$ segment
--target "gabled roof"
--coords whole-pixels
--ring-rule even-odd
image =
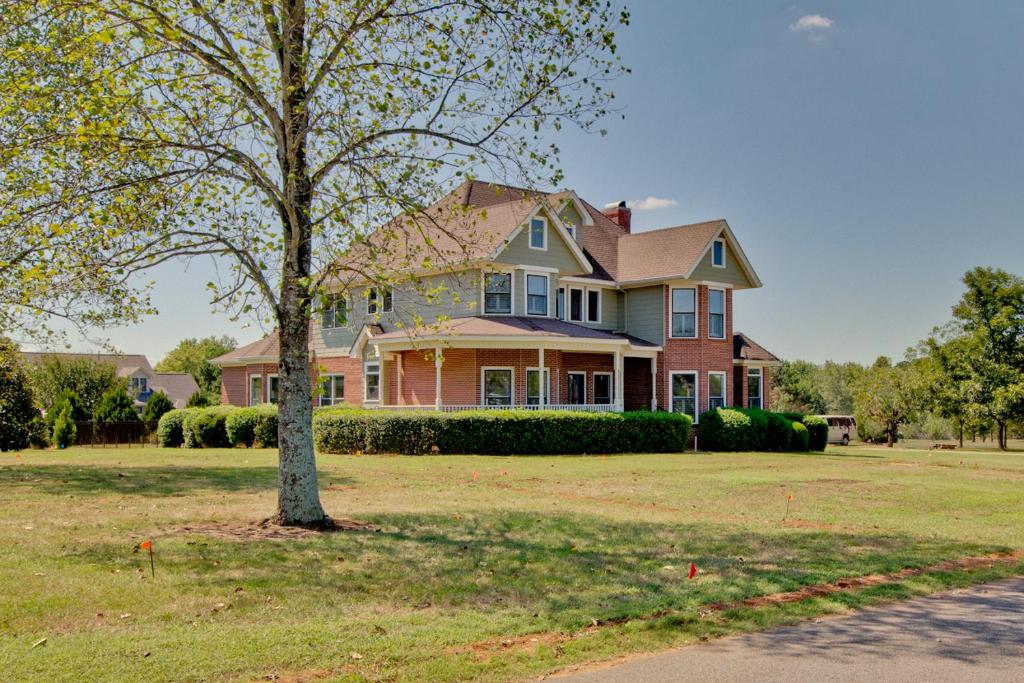
[[[733,355],[734,361],[741,362],[747,361],[766,364],[776,364],[781,363],[780,359],[760,345],[742,333],[738,332],[733,335]]]
[[[573,339],[627,343],[637,347],[658,348],[656,344],[628,335],[609,332],[551,318],[512,316],[475,316],[451,319],[435,325],[425,326],[411,330],[398,330],[374,336],[373,343],[418,339],[423,340],[453,337],[480,338],[525,337]]]
[[[21,352],[27,362],[38,364],[51,357],[69,360],[83,359],[114,366],[116,372],[119,377],[128,377],[140,370],[151,377],[155,374],[146,356],[141,354],[87,353],[47,352]]]
[[[168,397],[176,408],[182,408],[186,407],[188,400],[195,392],[199,391],[199,387],[192,375],[185,373],[157,373],[152,380],[149,388],[155,391],[163,391]]]
[[[278,358],[279,346],[279,339],[277,329],[264,338],[244,346],[239,347],[227,353],[212,359],[210,362],[216,365],[237,365],[249,363],[276,362]]]

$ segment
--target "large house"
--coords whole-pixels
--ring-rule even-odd
[[[371,284],[372,277],[338,280],[336,295],[317,314],[311,329],[311,371],[318,377],[317,405],[345,403],[381,408],[432,407],[440,410],[542,406],[578,410],[669,410],[697,416],[710,406],[767,407],[770,371],[780,361],[744,334],[734,333],[733,294],[762,284],[725,219],[641,232],[631,232],[631,210],[622,203],[599,210],[570,191],[541,193],[469,180],[400,230],[385,226],[345,256],[357,265],[347,272],[394,266],[408,277],[388,289]],[[222,402],[239,406],[277,400],[277,336],[272,335],[213,360],[223,368]]]
[[[124,378],[128,383],[136,409],[141,411],[151,396],[158,391],[164,392],[176,408],[185,408],[190,397],[200,389],[194,378],[189,373],[156,373],[145,355],[135,354],[66,353],[60,352],[23,352],[23,357],[30,363],[37,364],[50,357],[55,357],[69,360],[82,359],[113,366],[118,377]]]

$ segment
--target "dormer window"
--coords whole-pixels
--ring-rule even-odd
[[[725,244],[724,240],[717,239],[712,242],[712,265],[715,267],[724,268],[726,267]]]
[[[547,221],[542,218],[533,218],[530,222],[529,244],[530,248],[540,250],[546,250],[547,236]]]

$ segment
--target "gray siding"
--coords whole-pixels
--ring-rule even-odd
[[[664,343],[664,290],[662,285],[631,289],[627,290],[626,301],[627,333],[653,343],[660,344]]]
[[[735,253],[730,243],[726,241],[726,268],[712,266],[712,253],[710,249],[695,269],[690,279],[697,281],[709,281],[730,284],[739,287],[752,287],[753,285],[740,266]]]
[[[556,268],[562,275],[583,274],[582,266],[578,263],[564,240],[549,221],[546,251],[529,248],[529,231],[526,227],[516,236],[494,260],[501,263],[528,266],[539,266],[547,268]]]

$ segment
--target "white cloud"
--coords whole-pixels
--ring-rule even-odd
[[[639,211],[644,211],[661,209],[676,206],[678,205],[678,200],[661,198],[649,196],[642,199],[629,200],[626,206]]]
[[[796,32],[818,31],[832,28],[835,22],[831,19],[817,14],[805,15],[801,17],[789,27],[791,31]]]

